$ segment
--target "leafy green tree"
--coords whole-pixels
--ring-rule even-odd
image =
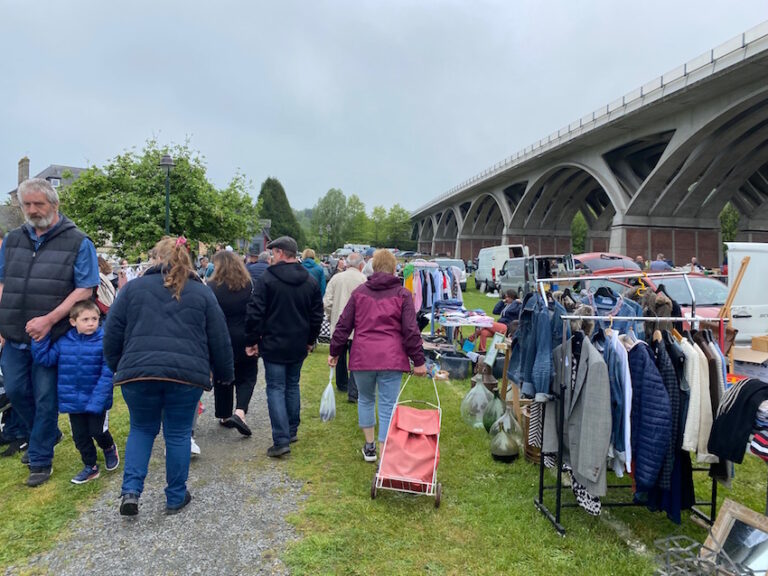
[[[207,180],[206,169],[201,156],[186,144],[160,148],[155,140],[149,140],[141,152],[132,150],[116,156],[101,168],[93,167],[81,173],[79,178],[61,191],[62,211],[74,220],[99,246],[111,241],[120,255],[133,258],[146,251],[165,234],[165,173],[157,166],[163,154],[171,154],[176,166],[170,171],[170,234],[181,234],[204,243],[231,242],[246,235],[249,223],[256,218],[256,210],[247,192],[245,178],[237,174],[226,189],[219,191]]]
[[[284,188],[277,178],[268,177],[262,184],[258,199],[258,205],[260,218],[271,220],[270,234],[273,239],[285,235],[293,237],[301,249],[306,242],[304,233],[295,216],[286,195]]]
[[[579,254],[585,252],[586,243],[586,239],[588,231],[588,226],[583,214],[581,211],[577,211],[571,223],[571,229],[572,249],[574,254]]]
[[[346,209],[347,201],[343,192],[339,189],[332,188],[319,200],[313,210],[312,227],[313,233],[317,233],[321,242],[319,248],[329,252],[343,245],[347,219]]]
[[[384,242],[387,236],[387,210],[382,206],[377,206],[373,208],[370,220],[371,225],[370,240],[373,246],[380,247]]]
[[[363,243],[367,241],[369,236],[370,221],[366,213],[364,204],[357,195],[353,194],[347,199],[346,212],[346,224],[343,238],[344,242],[359,243]]]
[[[740,214],[736,208],[729,201],[721,212],[719,217],[721,226],[722,238],[722,242],[731,242],[735,240],[739,230],[739,226]]]
[[[388,247],[397,247],[403,249],[403,247],[409,247],[412,243],[410,238],[411,234],[411,230],[410,213],[399,204],[395,204],[390,209],[386,218],[386,232],[387,230],[386,242]]]

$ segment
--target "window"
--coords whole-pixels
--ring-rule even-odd
[[[59,187],[61,182],[59,178],[50,178],[49,181],[54,188],[58,188]]]

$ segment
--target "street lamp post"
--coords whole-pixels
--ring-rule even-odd
[[[170,171],[175,165],[170,155],[164,153],[158,165],[166,169],[165,190],[165,232],[166,236],[170,235]]]

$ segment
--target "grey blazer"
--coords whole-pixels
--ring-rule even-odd
[[[576,480],[583,485],[592,496],[605,496],[607,486],[606,473],[611,431],[611,411],[610,388],[607,365],[599,352],[585,336],[583,341],[574,389],[571,393],[570,370],[572,358],[572,340],[567,341],[565,348],[566,363],[563,367],[563,346],[558,346],[553,352],[555,375],[553,386],[559,387],[565,377],[564,408],[564,462],[571,464]],[[556,453],[558,449],[557,423],[559,407],[555,400],[545,403],[545,423],[543,435],[543,452]]]

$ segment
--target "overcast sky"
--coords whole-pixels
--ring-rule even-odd
[[[170,1],[0,0],[0,192],[15,188],[18,158],[29,155],[33,175],[52,163],[76,166],[100,165],[117,154],[156,136],[161,144],[186,140],[206,157],[210,180],[223,187],[239,168],[257,187],[269,175],[280,179],[294,208],[310,207],[332,186],[360,196],[367,206],[400,204],[412,210],[477,172],[707,50],[768,19],[767,0],[559,1],[526,0],[441,2],[423,0],[273,1]]]

